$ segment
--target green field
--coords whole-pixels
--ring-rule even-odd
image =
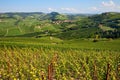
[[[12,38],[13,37],[7,38],[0,38],[0,47],[5,47],[3,46],[10,47],[29,47],[29,46],[33,48],[45,47],[54,48],[54,47],[56,48],[60,48],[58,47],[62,48],[77,49],[97,49],[101,50],[99,49],[115,50],[120,50],[119,43],[120,45],[120,39],[104,39],[102,38],[97,41],[99,42],[93,42],[93,39],[92,38],[86,39],[82,38],[84,39],[78,39],[64,40],[57,38],[49,36],[45,37],[37,38],[28,38],[30,37],[26,38],[28,37],[24,38],[25,37],[21,38],[18,37],[14,38],[16,37]]]
[[[112,39],[99,39],[98,42],[93,42],[93,39],[82,39],[66,40],[62,40],[58,38],[52,37],[32,38],[14,38],[10,37],[12,38],[0,38],[0,79],[3,80],[18,80],[16,79],[23,80],[49,80],[53,79],[60,80],[107,80],[108,77],[111,80],[119,80],[120,78],[120,48],[119,43],[120,45],[120,39],[110,40]]]

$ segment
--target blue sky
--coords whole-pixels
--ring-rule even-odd
[[[62,13],[95,13],[108,12],[112,11],[113,12],[120,12],[120,0],[0,0],[0,12],[44,12],[46,13],[54,11]]]

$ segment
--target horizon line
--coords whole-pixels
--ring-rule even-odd
[[[94,13],[73,13],[75,12],[71,13],[72,12],[65,13],[54,11],[48,12],[44,12],[40,11],[42,12],[36,11],[29,11],[31,12],[27,11],[10,11],[6,12],[0,12],[1,13],[47,13],[45,14],[55,12],[62,14],[96,14],[107,13],[111,12],[116,13],[120,13],[120,12],[111,11],[107,12]]]

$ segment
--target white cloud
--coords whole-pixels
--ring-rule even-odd
[[[86,10],[92,13],[94,13],[95,11],[95,13],[108,12],[120,12],[120,5],[117,4],[117,2],[116,4],[114,0],[107,0],[109,1],[104,1],[99,4],[101,5],[91,7],[87,9],[89,10]]]
[[[104,2],[103,0],[102,5],[105,7],[115,7],[117,5],[111,0],[108,2]]]
[[[96,7],[91,7],[90,9],[93,11],[98,11],[100,10]]]
[[[87,9],[86,10],[87,13],[96,13],[100,13],[100,7],[96,6],[98,7],[95,6],[94,7],[90,7]],[[88,11],[89,11],[90,12],[88,12]]]
[[[102,12],[120,12],[120,5],[117,4],[117,2],[116,4],[114,0],[110,0],[105,2],[104,1],[100,3],[102,4],[99,6],[99,11]]]
[[[52,11],[56,11],[56,9],[51,8],[47,8],[49,9],[47,10],[51,12]]]
[[[71,12],[77,12],[78,10],[74,8],[61,8],[61,10]]]
[[[49,8],[51,7],[47,8],[47,11],[51,12],[55,11],[56,12],[62,12],[66,13],[70,12],[71,13],[75,13],[79,12],[77,9],[73,8]]]

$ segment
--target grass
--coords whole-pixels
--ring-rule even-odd
[[[15,27],[17,28],[12,28],[8,30],[7,36],[13,36],[22,34],[19,29],[20,28]]]
[[[94,35],[98,30],[99,32],[99,28],[95,27],[91,27],[93,28],[83,28],[75,30],[67,31],[59,34],[56,36],[64,39],[75,39],[84,38],[82,37],[86,38],[90,37],[88,38],[93,37],[94,37]]]
[[[78,39],[74,40],[76,39],[72,40],[62,40],[58,38],[52,37],[48,36],[50,37],[33,38],[26,38],[28,37],[24,38],[20,37],[22,38],[15,37],[17,38],[0,38],[0,44],[1,44],[0,46],[6,46],[4,45],[9,46],[17,46],[19,47],[20,45],[24,47],[24,46],[28,47],[26,46],[34,47],[38,47],[46,45],[46,46],[59,48],[59,47],[63,48],[78,49],[100,49],[105,50],[103,49],[112,50],[120,50],[119,43],[120,45],[120,39],[112,40],[106,39],[102,39],[97,42],[93,42],[93,40],[91,39]]]
[[[114,28],[112,28],[105,26],[101,26],[100,29],[102,29],[104,31],[110,31],[108,30],[114,31]]]

